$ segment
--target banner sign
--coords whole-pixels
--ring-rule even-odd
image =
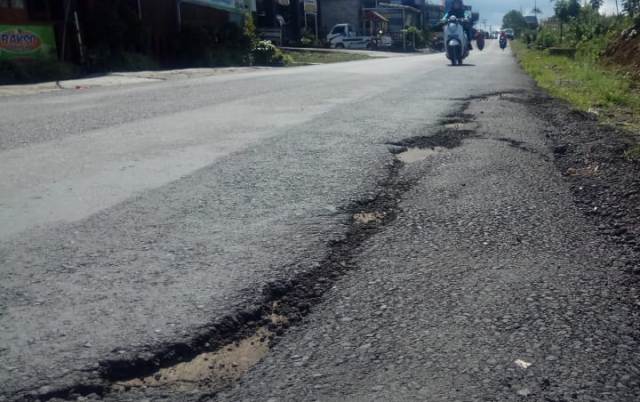
[[[304,0],[304,12],[307,14],[317,14],[317,0]]]
[[[7,60],[26,59],[39,60],[57,58],[55,36],[52,26],[44,25],[0,25],[0,60]]]

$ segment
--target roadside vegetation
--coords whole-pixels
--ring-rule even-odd
[[[349,53],[342,52],[324,51],[302,50],[284,50],[284,54],[290,58],[290,66],[301,65],[324,64],[371,59],[372,57],[365,54]]]
[[[0,85],[7,85],[19,83],[28,83],[42,81],[50,81],[72,79],[80,75],[80,70],[74,65],[67,63],[63,63],[56,61],[35,61],[18,63],[5,60],[0,61]]]
[[[640,1],[627,1],[623,3],[624,16],[604,16],[597,11],[602,2],[596,0],[584,5],[575,0],[556,0],[554,16],[542,23],[540,28],[535,30],[529,29],[524,21],[518,22],[518,12],[512,12],[505,16],[505,25],[513,26],[519,39],[513,43],[513,48],[524,69],[536,80],[539,85],[553,95],[568,101],[579,109],[595,114],[601,121],[622,127],[640,136]],[[627,153],[629,157],[640,158],[640,146]]]

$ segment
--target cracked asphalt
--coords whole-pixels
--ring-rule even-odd
[[[459,68],[448,67],[442,55],[405,57],[136,85],[0,99],[0,171],[0,400],[48,397],[65,388],[82,385],[89,399],[275,401],[279,400],[580,401],[634,401],[640,399],[637,290],[623,271],[611,268],[623,251],[599,236],[592,223],[575,207],[570,190],[557,169],[544,132],[548,124],[521,102],[536,89],[510,56],[491,45]],[[99,370],[111,361],[136,361],[212,333],[220,317],[239,316],[262,302],[264,286],[315,269],[352,225],[349,206],[375,198],[399,147],[387,144],[422,144],[414,139],[439,133],[444,117],[459,111],[477,125],[459,141],[447,142],[424,158],[400,167],[397,179],[411,184],[397,200],[394,218],[348,252],[352,269],[338,279],[304,318],[278,336],[272,350],[234,386],[219,393],[201,387],[187,393],[166,387],[100,395],[108,383]]]
[[[343,401],[636,401],[640,399],[638,341],[638,296],[624,271],[611,268],[622,251],[604,242],[573,204],[571,193],[550,160],[554,158],[542,135],[545,125],[521,105],[510,102],[507,96],[471,102],[469,111],[481,125],[476,138],[467,139],[461,147],[441,152],[407,166],[404,175],[418,177],[418,183],[403,197],[398,218],[355,251],[359,269],[335,285],[303,323],[288,333],[263,361],[233,389],[220,395],[215,400],[234,401]],[[527,144],[527,149],[511,146],[504,138]]]

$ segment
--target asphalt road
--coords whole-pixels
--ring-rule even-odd
[[[134,359],[205,333],[222,317],[240,315],[262,301],[264,285],[314,269],[331,252],[332,241],[342,239],[351,227],[352,205],[377,197],[395,159],[388,144],[439,132],[443,117],[464,107],[476,125],[456,127],[465,140],[401,166],[393,180],[412,182],[396,200],[397,218],[350,251],[358,267],[337,282],[300,325],[285,333],[267,357],[246,375],[238,387],[217,396],[222,400],[542,400],[540,395],[579,400],[631,400],[639,394],[628,310],[615,292],[620,278],[606,269],[616,252],[603,245],[576,209],[544,146],[544,125],[519,102],[493,97],[465,102],[468,98],[503,91],[521,97],[534,88],[509,54],[492,46],[483,53],[475,52],[464,67],[450,68],[442,55],[394,58],[238,74],[0,99],[0,381],[0,395],[10,398],[101,381],[99,362]],[[153,397],[173,400],[188,398],[168,388]],[[109,398],[139,400],[141,395],[115,394]],[[513,365],[516,358],[533,364],[526,370]]]

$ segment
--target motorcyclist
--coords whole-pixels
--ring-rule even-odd
[[[499,41],[501,49],[505,49],[507,45],[508,41],[508,37],[505,31],[501,31],[500,34]]]
[[[469,46],[469,50],[472,50],[473,48],[471,44],[472,37],[471,22],[471,15],[470,11],[465,8],[463,0],[447,0],[445,4],[445,14],[443,20],[443,25],[452,16],[454,16],[460,20],[467,22],[463,22],[463,27],[467,35]]]

